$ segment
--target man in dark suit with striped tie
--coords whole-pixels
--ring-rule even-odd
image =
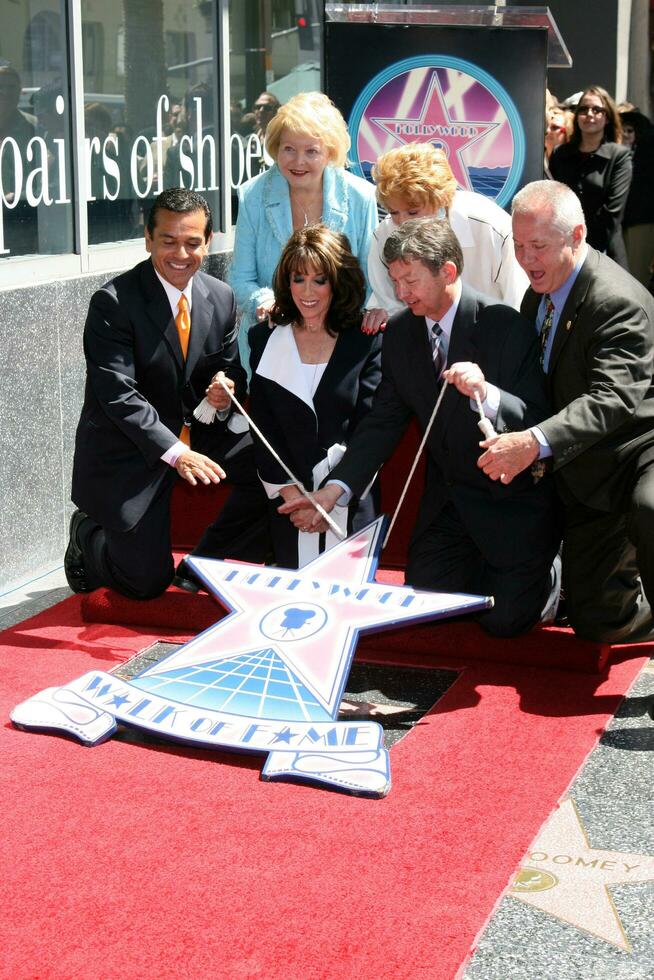
[[[193,485],[220,482],[226,475],[243,490],[229,500],[209,533],[212,548],[198,553],[257,559],[255,538],[265,522],[265,500],[257,479],[251,452],[225,459],[243,438],[230,428],[231,401],[223,388],[208,395],[219,417],[210,425],[195,420],[193,413],[216,374],[242,399],[246,386],[245,373],[239,362],[235,302],[232,288],[199,270],[212,238],[212,213],[205,199],[193,192],[175,187],[160,194],[152,206],[144,238],[150,258],[106,284],[92,296],[84,330],[84,347],[87,369],[84,401],[76,435],[71,497],[79,509],[73,514],[64,566],[70,587],[77,592],[90,591],[104,584],[132,598],[149,599],[164,591],[174,575],[170,536],[169,500],[178,475]],[[251,543],[256,552],[246,552]]]
[[[546,383],[555,414],[530,429],[490,439],[478,464],[492,480],[508,486],[536,462],[549,460],[564,510],[563,583],[567,615],[576,632],[586,638],[606,642],[633,642],[654,640],[652,608],[654,601],[654,409],[653,354],[654,302],[643,286],[610,259],[586,244],[584,215],[576,195],[564,185],[548,180],[528,184],[513,201],[513,232],[516,257],[531,281],[521,309],[539,329]]]
[[[536,482],[528,472],[509,487],[492,484],[477,467],[480,437],[475,395],[479,395],[485,412],[500,432],[537,423],[549,414],[534,327],[516,311],[466,287],[460,279],[463,263],[460,245],[448,222],[432,218],[410,219],[394,231],[385,244],[384,256],[398,296],[409,307],[389,320],[382,347],[382,380],[371,409],[354,434],[343,459],[331,473],[328,484],[316,495],[328,512],[344,491],[360,495],[379,466],[389,459],[413,416],[425,431],[443,383],[448,385],[427,441],[427,475],[420,511],[410,544],[406,579],[414,588],[494,595],[495,608],[479,615],[479,623],[491,633],[510,637],[535,626],[556,590],[550,571],[560,541],[549,477]],[[290,513],[294,507],[285,504],[279,511]],[[313,527],[321,529],[318,515]]]

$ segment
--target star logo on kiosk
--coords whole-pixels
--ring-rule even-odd
[[[261,777],[268,780],[295,780],[322,784],[361,796],[382,797],[390,790],[390,769],[381,726],[372,720],[337,721],[339,708],[360,632],[478,611],[493,605],[490,597],[424,592],[378,583],[374,581],[385,518],[380,518],[298,571],[197,558],[186,559],[229,615],[155,665],[149,666],[128,681],[96,669],[63,687],[47,689],[17,706],[11,714],[13,724],[25,730],[66,732],[88,745],[97,745],[114,735],[119,723],[193,745],[262,753],[267,756]]]
[[[348,122],[352,142],[353,170],[367,179],[378,157],[400,145],[413,142],[430,142],[444,151],[460,189],[484,194],[502,206],[508,205],[519,187],[526,159],[526,142],[523,124],[514,102],[502,85],[486,71],[471,61],[439,54],[406,58],[392,64],[371,79],[356,98]]]
[[[497,127],[500,123],[494,122],[473,121],[468,119],[453,119],[448,108],[437,72],[433,71],[429,87],[418,116],[412,119],[406,117],[385,119],[373,116],[371,120],[401,144],[430,142],[441,149],[446,153],[450,167],[459,187],[466,190],[473,190],[464,156],[466,150]]]

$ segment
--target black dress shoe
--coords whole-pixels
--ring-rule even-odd
[[[173,578],[172,583],[174,586],[190,593],[195,593],[205,588],[203,583],[193,572],[183,558],[178,564],[175,576]]]
[[[69,541],[64,558],[64,569],[69,588],[76,593],[82,593],[91,591],[86,582],[86,574],[81,546],[79,540],[79,530],[84,521],[90,518],[83,512],[77,509],[72,515],[69,528]]]

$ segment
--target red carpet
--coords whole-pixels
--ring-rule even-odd
[[[386,800],[368,801],[307,787],[259,781],[262,760],[156,744],[145,746],[115,740],[90,750],[63,739],[19,732],[7,721],[2,730],[2,861],[4,884],[0,969],[2,978],[68,980],[72,977],[171,978],[201,977],[311,980],[347,977],[435,980],[452,979],[523,853],[590,750],[646,658],[613,663],[604,675],[471,661],[435,709],[391,753],[393,788]],[[15,704],[44,687],[64,682],[92,668],[112,668],[160,636],[155,633],[82,622],[76,597],[0,635],[1,702],[5,719]],[[405,662],[422,662],[405,633]]]

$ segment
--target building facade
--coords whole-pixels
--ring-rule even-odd
[[[0,465],[0,594],[62,564],[70,510],[70,476],[75,429],[83,394],[84,368],[81,335],[89,299],[94,289],[144,257],[143,233],[149,205],[160,189],[181,184],[204,193],[215,211],[217,232],[207,266],[215,275],[223,275],[233,240],[237,186],[269,165],[261,137],[271,102],[283,103],[296,92],[322,88],[321,59],[324,11],[323,0],[127,0],[115,5],[101,0],[0,0],[0,337],[4,359],[0,397],[3,443]],[[603,0],[594,21],[594,32],[605,40],[611,33],[599,15],[615,23],[615,58],[592,80],[614,90],[620,77],[627,95],[623,56],[625,15],[650,0]],[[578,25],[579,37],[564,35],[570,49],[588,37],[588,23]],[[558,0],[549,3],[556,18]]]
[[[262,148],[261,121],[267,110],[252,112],[260,94],[269,91],[282,103],[297,91],[319,88],[322,4],[289,0],[129,0],[111,5],[101,0],[0,0],[0,334],[5,355],[0,400],[4,449],[0,466],[0,594],[61,564],[70,512],[70,479],[75,429],[83,395],[84,365],[81,337],[90,294],[113,275],[144,258],[144,223],[152,199],[163,187],[183,185],[204,193],[214,210],[217,230],[208,269],[221,276],[231,247],[237,186],[268,165]]]

